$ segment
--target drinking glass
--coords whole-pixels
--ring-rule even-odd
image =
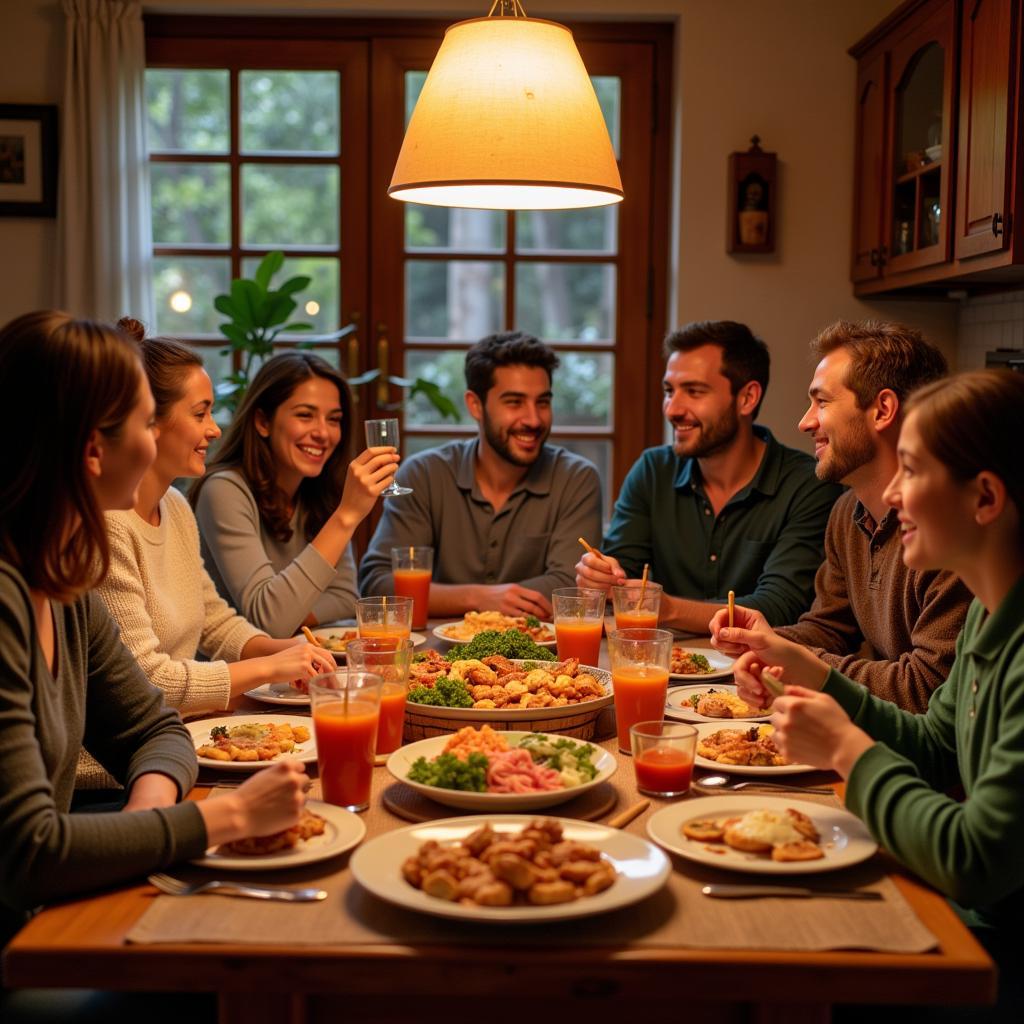
[[[429,611],[429,594],[432,575],[434,551],[432,547],[409,546],[391,548],[391,559],[395,592],[399,596],[411,597],[414,602],[412,627],[416,629],[425,628],[427,624]]]
[[[673,637],[671,631],[656,629],[625,629],[612,631],[608,643],[613,683],[619,748],[622,753],[631,753],[630,727],[639,722],[664,719]]]
[[[317,755],[323,798],[327,802],[356,812],[368,808],[381,704],[381,676],[374,673],[339,670],[315,678],[309,685],[312,715],[317,745]]]
[[[375,751],[377,755],[390,754],[402,745],[405,709],[412,652],[411,640],[405,639],[368,638],[350,641],[346,648],[347,661],[350,672],[357,671],[369,672],[381,676],[380,718]]]
[[[636,723],[629,728],[638,790],[647,795],[665,798],[681,796],[688,792],[692,775],[698,731],[693,725],[657,720]]]
[[[387,596],[382,596],[359,598],[356,604],[357,627],[360,638],[397,639],[410,639],[413,608],[413,599],[409,597]]]
[[[367,446],[371,448],[376,447],[388,447],[399,448],[399,422],[397,418],[371,419],[365,421],[365,430]],[[400,486],[393,480],[390,485],[381,492],[381,497],[399,496],[412,493],[412,488]]]
[[[642,580],[625,580],[621,585],[613,586],[611,591],[615,620],[616,629],[639,628],[657,628],[662,590],[662,585],[648,581],[644,584]]]
[[[560,660],[578,658],[581,665],[598,666],[603,628],[606,597],[605,591],[576,587],[555,589],[552,593],[552,603],[558,655]]]

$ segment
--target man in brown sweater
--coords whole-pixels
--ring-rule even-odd
[[[825,539],[825,560],[816,574],[814,603],[795,625],[778,628],[779,634],[808,646],[829,665],[866,686],[873,693],[911,711],[924,712],[932,692],[947,678],[971,596],[961,581],[947,572],[910,570],[904,565],[897,513],[881,497],[898,466],[897,445],[903,403],[911,390],[946,373],[946,359],[916,331],[896,324],[872,321],[853,323],[840,321],[823,330],[811,345],[819,361],[809,390],[810,406],[798,425],[814,439],[818,478],[847,485],[851,489],[836,502],[829,519]],[[737,607],[734,629],[728,629],[728,611],[716,613],[711,623],[714,647],[734,657],[746,651],[744,631],[771,628],[758,612]]]

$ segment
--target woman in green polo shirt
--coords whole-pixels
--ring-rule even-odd
[[[872,695],[801,648],[770,633],[742,634],[751,649],[736,662],[736,676],[741,695],[755,706],[770,699],[763,673],[788,685],[775,704],[776,742],[789,759],[836,771],[847,780],[846,806],[863,819],[879,842],[918,875],[953,899],[995,958],[1017,965],[1020,911],[1024,909],[1024,475],[1019,447],[1024,434],[1024,376],[1006,371],[981,371],[958,375],[924,387],[911,397],[899,441],[900,468],[885,496],[900,514],[904,562],[913,569],[947,569],[959,574],[975,596],[957,643],[957,656],[947,681],[934,692],[925,715],[914,715]],[[1021,1006],[1019,971],[1005,971],[998,1013]],[[945,794],[959,779],[967,795],[962,802]]]

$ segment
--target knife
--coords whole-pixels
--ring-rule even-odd
[[[849,889],[817,889],[798,887],[767,885],[753,885],[718,883],[704,885],[701,891],[703,895],[718,898],[796,897],[807,898],[819,896],[831,898],[850,899],[880,900],[884,898],[882,893],[871,890]]]

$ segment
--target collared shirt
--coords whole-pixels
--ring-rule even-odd
[[[601,535],[601,493],[597,470],[590,462],[562,448],[547,444],[505,503],[496,513],[476,482],[477,439],[452,442],[410,457],[398,470],[397,482],[413,489],[411,494],[385,500],[384,513],[359,569],[360,593],[367,595],[392,592],[391,548],[426,545],[434,547],[434,581],[447,584],[497,584],[515,582],[548,596],[555,587],[574,585],[579,538]]]
[[[843,489],[816,479],[814,458],[778,443],[767,429],[754,426],[755,435],[766,443],[761,463],[750,482],[729,500],[717,515],[705,493],[697,459],[677,457],[670,444],[646,450],[631,469],[623,485],[602,550],[618,559],[629,576],[639,576],[645,562],[650,564],[652,577],[671,595],[703,601],[725,601],[729,590],[735,591],[737,603],[761,611],[773,626],[792,622],[811,605],[815,572],[822,561],[823,535],[831,507]]]
[[[982,921],[1017,929],[1024,903],[1024,817],[1021,813],[1021,788],[1024,777],[1024,581],[1022,577],[990,615],[976,599],[969,609],[948,681],[934,692],[925,715],[913,715],[877,698],[833,669],[823,687],[876,742],[856,760],[847,782],[846,801],[851,811],[861,817],[879,842],[914,872],[965,907],[973,908]],[[944,792],[959,779],[967,798],[960,802]]]

